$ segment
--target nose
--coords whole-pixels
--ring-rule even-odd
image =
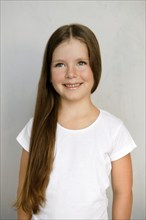
[[[67,68],[65,77],[67,78],[71,78],[69,79],[76,77],[77,75],[76,70],[74,66],[68,66]]]

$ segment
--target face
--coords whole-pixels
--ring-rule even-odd
[[[82,42],[76,39],[73,39],[69,40],[62,43],[54,50],[52,58],[51,69],[51,81],[56,92],[60,95],[61,99],[61,100],[74,101],[80,100],[83,99],[89,99],[91,94],[91,92],[94,82],[93,74],[91,68],[89,64],[89,58],[87,46]]]

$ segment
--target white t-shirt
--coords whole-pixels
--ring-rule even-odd
[[[86,128],[78,130],[73,130],[67,129],[58,124],[57,125],[57,129],[55,151],[55,157],[54,166],[46,192],[46,203],[44,207],[41,207],[40,213],[36,215],[33,215],[33,219],[45,220],[46,219],[104,219],[108,219],[107,210],[108,200],[107,202],[106,189],[109,187],[110,183],[109,177],[111,169],[111,161],[121,158],[133,150],[136,146],[131,136],[121,120],[109,113],[103,110],[100,110],[100,114],[96,120],[96,121]],[[17,140],[23,147],[27,151],[29,151],[29,144],[33,119],[31,119],[18,136]]]

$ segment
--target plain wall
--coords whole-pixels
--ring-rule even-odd
[[[130,132],[138,147],[132,152],[134,181],[133,188],[134,198],[132,215],[132,219],[145,219],[145,120],[145,21],[145,1],[135,1],[1,1],[1,56],[1,148],[1,219],[16,219],[16,212],[10,207],[15,200],[18,180],[18,174],[21,149],[15,139],[19,132],[33,115],[37,86],[40,74],[44,50],[48,39],[52,32],[61,25],[75,22],[84,24],[90,27],[96,35],[100,44],[103,65],[102,78],[98,89],[93,95],[93,100],[97,106],[110,112],[123,120]],[[112,198],[111,191],[109,190],[109,213],[111,217],[111,202]]]

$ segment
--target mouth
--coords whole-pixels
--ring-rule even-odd
[[[80,87],[83,83],[67,83],[62,85],[69,89],[76,89]]]

